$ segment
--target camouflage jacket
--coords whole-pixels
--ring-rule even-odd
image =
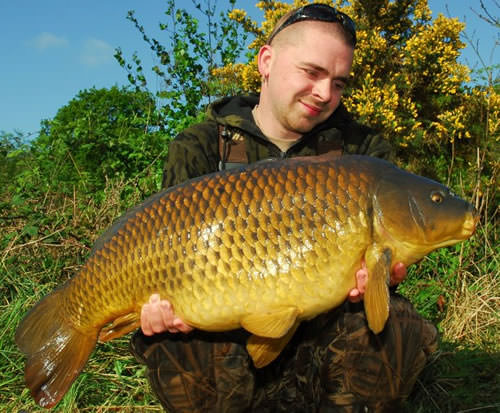
[[[163,187],[173,186],[189,179],[219,170],[221,158],[219,150],[219,127],[223,126],[228,134],[245,140],[246,157],[249,163],[265,159],[317,155],[325,152],[324,148],[337,144],[347,154],[361,154],[389,159],[391,155],[391,145],[379,135],[375,134],[373,130],[354,121],[342,103],[326,121],[313,129],[285,152],[283,152],[265,137],[255,123],[251,111],[258,102],[258,95],[249,95],[224,98],[215,102],[208,107],[206,120],[188,128],[178,135],[170,144],[163,175]]]

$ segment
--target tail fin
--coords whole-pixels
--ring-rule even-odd
[[[42,299],[24,318],[17,330],[15,339],[20,350],[24,352],[27,357],[25,369],[25,381],[35,401],[41,406],[47,408],[52,407],[60,401],[83,368],[97,341],[97,331],[89,335],[84,334],[74,328],[69,322],[61,308],[62,296],[64,292],[64,286]]]

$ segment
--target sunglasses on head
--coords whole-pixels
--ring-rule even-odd
[[[270,44],[271,42],[277,34],[287,27],[297,22],[309,20],[336,23],[340,23],[346,32],[351,35],[353,40],[353,45],[356,45],[356,30],[354,21],[347,15],[325,4],[310,4],[299,8],[287,18],[285,22],[270,35],[272,36],[268,39],[267,44]]]

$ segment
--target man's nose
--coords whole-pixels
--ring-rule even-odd
[[[332,82],[328,79],[321,79],[316,82],[313,89],[313,95],[323,102],[327,102],[331,99],[332,95]]]

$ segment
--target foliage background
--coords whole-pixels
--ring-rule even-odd
[[[188,125],[203,118],[203,107],[221,95],[259,90],[255,54],[280,16],[307,1],[282,2],[260,1],[255,5],[263,10],[265,18],[260,24],[251,20],[232,0],[218,8],[215,1],[193,1],[200,15],[189,15],[175,0],[168,0],[162,30],[166,36],[160,41],[151,37],[132,12],[127,16],[159,63],[151,68],[144,68],[138,52],[127,58],[119,48],[115,59],[128,73],[131,87],[83,90],[51,119],[43,120],[41,134],[29,143],[23,135],[0,134],[0,396],[0,411],[36,410],[22,382],[22,357],[13,344],[13,335],[22,315],[45,294],[78,271],[96,238],[125,210],[160,188],[162,161],[167,152],[169,140]],[[426,0],[355,0],[350,2],[325,0],[351,15],[358,24],[358,43],[351,81],[344,102],[357,118],[379,129],[398,149],[398,163],[405,168],[449,184],[455,192],[472,201],[481,213],[481,225],[474,239],[459,246],[440,250],[411,268],[407,281],[400,288],[423,315],[436,323],[441,333],[442,343],[415,388],[406,408],[412,412],[494,411],[500,409],[498,399],[500,358],[498,244],[498,180],[500,125],[499,81],[494,76],[496,67],[486,66],[475,72],[458,62],[462,43],[464,24],[441,15],[431,21]],[[133,411],[160,410],[145,381],[143,369],[129,356],[126,338],[100,346],[57,411]],[[151,78],[164,86],[153,91]],[[486,23],[499,26],[493,14]]]

